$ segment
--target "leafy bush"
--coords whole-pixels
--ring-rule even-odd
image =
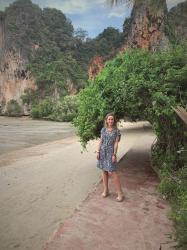
[[[35,103],[32,107],[31,112],[31,116],[34,118],[44,118],[50,120],[59,121],[68,122],[72,121],[75,117],[77,113],[78,107],[78,99],[76,95],[72,96],[66,96],[61,99],[62,100],[55,101],[50,97],[46,98],[38,103],[38,104]]]
[[[40,96],[38,96],[38,94],[35,90],[28,88],[24,90],[24,94],[22,96],[21,94],[21,99],[23,104],[31,105],[36,103],[37,104],[40,98]]]
[[[13,99],[9,101],[7,105],[6,115],[7,114],[9,116],[17,116],[15,117],[19,116],[22,116],[23,112],[22,113],[22,109],[18,102],[15,100]]]
[[[184,106],[187,95],[186,87],[187,69],[185,56],[186,54],[186,46],[179,46],[167,52],[153,53],[138,49],[118,55],[114,60],[108,62],[102,72],[96,77],[95,81],[91,81],[87,87],[80,92],[80,105],[77,118],[74,121],[75,126],[77,127],[78,133],[84,145],[91,139],[98,135],[98,131],[105,114],[112,109],[118,118],[122,118],[129,115],[133,120],[142,119],[150,121],[158,137],[159,143],[162,143],[163,150],[167,150],[168,144],[170,148],[174,143],[178,144],[178,139],[183,134],[184,128],[175,120],[177,119],[172,107],[178,105]]]
[[[49,118],[49,119],[57,121],[61,121],[68,122],[72,121],[75,117],[77,113],[78,107],[78,99],[76,95],[72,95],[74,96],[66,96],[60,101],[58,101],[54,107],[53,113],[47,117]]]
[[[31,110],[31,116],[34,118],[46,118],[51,114],[52,114],[54,109],[54,105],[53,100],[49,97],[41,101],[37,104],[33,105],[33,106]]]
[[[178,240],[178,247],[182,249],[186,249],[187,243],[187,153],[186,155],[187,149],[187,145],[181,148],[175,153],[179,154],[179,160],[183,163],[183,167],[176,170],[172,167],[174,166],[173,160],[177,157],[170,154],[166,155],[158,153],[158,148],[154,152],[153,157],[153,161],[155,161],[155,164],[159,164],[160,169],[159,173],[161,178],[161,181],[158,189],[165,199],[169,200],[172,206],[171,218],[175,221],[176,229],[176,236]],[[162,156],[163,160],[162,162],[160,156]]]

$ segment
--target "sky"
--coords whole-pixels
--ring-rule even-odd
[[[88,32],[88,36],[92,38],[97,36],[100,33],[106,28],[110,26],[118,29],[122,31],[123,23],[125,18],[129,17],[132,9],[132,6],[125,3],[119,5],[111,8],[110,4],[107,4],[107,0],[32,0],[33,3],[38,4],[42,8],[48,7],[53,8],[59,9],[69,18],[70,18],[75,29],[80,28]],[[15,0],[0,0],[0,9],[2,10],[6,7]],[[174,6],[178,3],[185,0],[167,0],[167,5],[169,9]]]

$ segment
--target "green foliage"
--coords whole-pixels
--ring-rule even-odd
[[[23,104],[27,104],[30,105],[36,103],[34,102],[38,103],[39,99],[39,96],[37,96],[37,92],[32,89],[28,88],[24,90],[24,93],[21,97],[22,102]]]
[[[23,103],[29,104],[32,108],[32,116],[42,118],[42,115],[47,115],[45,108],[47,105],[49,96],[55,101],[71,93],[71,90],[77,92],[86,85],[88,77],[88,68],[90,60],[97,55],[108,57],[114,54],[115,50],[120,47],[123,41],[123,34],[116,29],[111,27],[106,29],[94,39],[87,38],[87,32],[79,28],[75,32],[70,20],[59,10],[50,8],[41,8],[30,0],[17,0],[4,10],[6,11],[0,13],[0,18],[6,21],[7,28],[6,47],[13,51],[20,51],[21,55],[25,58],[28,63],[26,65],[26,70],[31,72],[36,79],[37,89],[34,91],[30,90],[26,91],[22,98]],[[59,107],[55,107],[54,112],[58,114],[57,110],[61,110],[61,103],[58,102]],[[51,110],[50,117],[55,119],[56,116]],[[60,117],[56,119],[71,119]]]
[[[132,17],[128,17],[130,18],[126,18],[123,24],[123,32],[124,40],[127,41],[127,38],[131,28],[132,22]]]
[[[106,108],[106,105],[104,100],[102,100],[102,96],[97,86],[90,82],[90,86],[80,91],[78,96],[79,96],[78,116],[73,120],[73,124],[77,127],[79,137],[81,134],[80,140],[82,144],[85,148],[86,142],[90,139],[94,139],[99,133],[99,129],[97,128],[102,126],[101,125]]]
[[[186,165],[180,169],[174,172],[171,170],[170,172],[166,171],[163,168],[161,176],[161,182],[159,186],[159,190],[165,199],[169,199],[170,202],[172,206],[171,218],[175,221],[176,229],[176,236],[178,240],[178,247],[181,249],[186,249],[187,243],[187,162],[186,160]],[[166,166],[168,165],[165,162]]]
[[[109,55],[112,51],[113,50],[120,47],[123,41],[123,34],[119,32],[120,31],[112,27],[108,27],[93,40],[96,47],[96,50],[99,55],[104,56]]]
[[[66,96],[62,98],[63,99],[59,101],[55,104],[53,113],[48,117],[49,119],[57,121],[69,122],[73,120],[76,116],[78,109],[78,99],[76,95],[72,95],[74,96]]]
[[[152,163],[159,168],[159,173],[161,180],[160,184],[158,188],[160,192],[164,198],[169,200],[172,206],[171,218],[175,221],[176,229],[176,237],[178,241],[178,248],[182,249],[186,249],[187,243],[187,152],[187,139],[185,131],[182,136],[184,140],[184,146],[177,145],[179,149],[176,152],[172,153],[170,151],[164,152],[162,145],[157,144],[153,146],[152,155]]]
[[[68,92],[69,84],[73,83],[76,87],[78,89],[84,86],[84,84],[86,80],[86,76],[83,71],[82,69],[77,62],[72,56],[70,53],[59,53],[59,54],[55,59],[55,60],[48,61],[48,60],[49,59],[44,57],[40,58],[40,54],[33,60],[32,64],[29,65],[29,68],[37,79],[38,91],[46,92],[47,95],[51,94],[51,96],[55,89],[60,95],[61,96],[65,96]]]
[[[53,113],[53,108],[54,110],[53,105],[54,107],[53,100],[49,97],[41,101],[37,104],[33,105],[31,111],[31,116],[34,118],[46,118],[51,114]]]
[[[103,56],[107,58],[110,58],[114,53],[123,43],[124,38],[123,37],[123,33],[118,31],[120,30],[111,27],[107,27],[103,32],[99,34],[96,38],[92,39],[87,38],[86,41],[85,41],[81,43],[80,41],[81,41],[79,37],[76,41],[74,54],[79,63],[86,71],[88,70],[88,66],[91,59],[98,55]]]
[[[93,119],[94,116],[90,116],[85,110],[89,109],[94,113],[98,109],[98,102],[102,109],[102,114],[106,113],[109,110],[113,110],[119,118],[123,118],[125,116],[130,116],[133,120],[140,119],[145,119],[151,122],[160,140],[163,138],[163,132],[169,131],[168,140],[164,141],[167,145],[169,138],[169,136],[177,133],[180,125],[176,124],[176,116],[171,107],[181,104],[183,107],[187,97],[186,86],[186,60],[184,55],[186,54],[186,47],[179,46],[167,52],[153,53],[137,49],[135,50],[118,55],[114,60],[107,62],[105,67],[101,74],[96,77],[95,81],[90,83],[88,87],[83,90],[80,96],[80,107],[77,120],[80,117],[84,116],[85,118],[76,123],[76,125],[79,131],[79,135],[85,143],[89,140],[89,136],[86,141],[83,139],[81,131],[87,132],[81,128],[84,124],[85,121],[97,127],[98,125],[98,121]],[[90,139],[95,136],[94,129],[90,135]],[[87,107],[88,103],[87,97],[89,100],[89,107]],[[170,126],[172,129],[168,130]]]
[[[33,4],[30,0],[22,1],[24,0],[17,0],[6,9],[3,17],[5,18],[7,26],[7,42],[6,40],[7,47],[14,48],[21,52],[22,56],[28,60],[27,69],[31,71],[32,75],[36,78],[36,82],[38,87],[35,94],[31,93],[26,93],[23,98],[25,102],[28,102],[32,105],[36,105],[35,104],[49,96],[56,98],[56,95],[60,97],[69,94],[68,90],[72,87],[77,91],[84,86],[87,78],[87,73],[85,69],[82,65],[78,63],[78,60],[75,56],[75,45],[78,38],[74,36],[74,29],[70,21],[60,10],[48,8],[41,9],[38,5]],[[33,111],[37,108],[33,107]]]
[[[72,38],[73,31],[73,27],[69,20],[65,16],[60,10],[47,8],[41,9],[38,5],[34,4],[29,0],[18,0],[13,3],[5,10],[6,20],[8,27],[9,36],[9,41],[7,41],[7,44],[12,44],[19,49],[21,48],[24,54],[31,58],[32,58],[34,51],[32,47],[35,44],[39,45],[42,50],[51,45],[58,48],[63,49],[67,46],[69,47],[69,42]]]
[[[32,106],[31,115],[34,118],[44,118],[50,120],[59,121],[68,122],[72,121],[75,117],[77,113],[78,107],[78,99],[76,95],[72,96],[66,96],[57,101],[54,101],[51,97],[47,97],[44,99],[39,101],[39,103],[36,103]]]
[[[177,4],[177,5],[170,9],[170,10],[167,17],[167,21],[165,29],[166,34],[169,36],[171,42],[178,43],[180,43],[183,39],[185,42],[186,38],[187,20],[187,1],[183,1],[183,2]]]
[[[16,116],[21,116],[23,112],[22,113],[22,109],[18,102],[15,100],[13,99],[9,101],[7,105],[7,109],[6,114],[9,116],[14,116],[18,117]]]

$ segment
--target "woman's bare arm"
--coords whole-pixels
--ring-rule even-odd
[[[102,141],[102,137],[100,137],[99,142],[98,141],[96,152],[99,152],[100,150],[101,145],[103,140]]]
[[[120,140],[120,136],[117,136],[114,146],[114,150],[113,155],[116,155],[117,154],[118,146]]]

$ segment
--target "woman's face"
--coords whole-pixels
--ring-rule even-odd
[[[114,122],[114,117],[112,116],[108,116],[107,118],[107,122],[108,126],[113,126]]]

